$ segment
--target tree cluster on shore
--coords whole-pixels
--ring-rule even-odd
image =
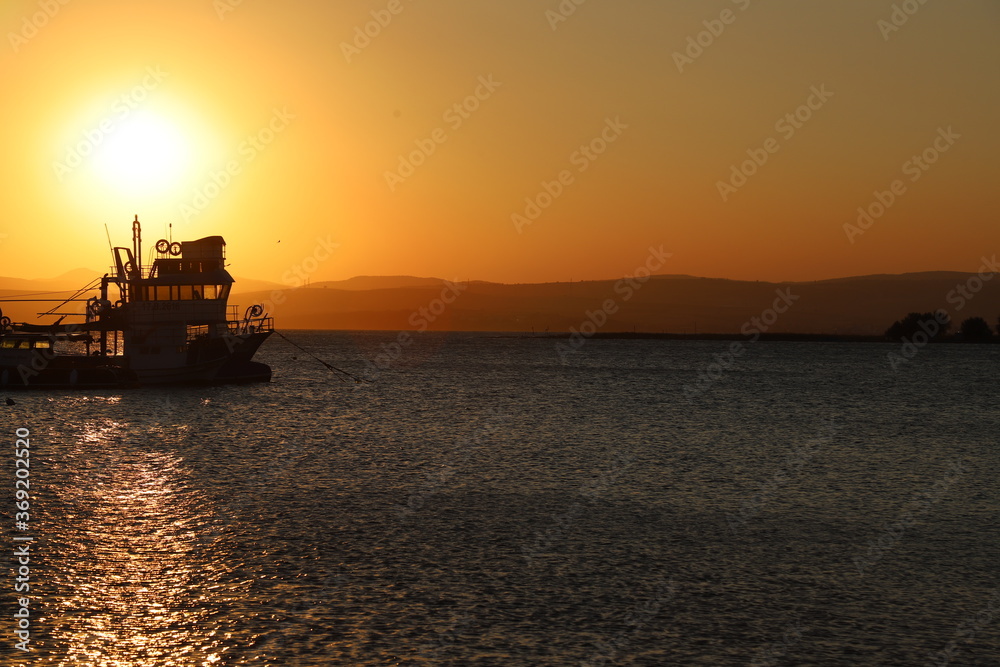
[[[989,324],[983,317],[969,317],[961,323],[956,333],[948,335],[952,322],[948,314],[942,310],[933,312],[911,312],[901,319],[894,322],[884,333],[887,338],[894,341],[913,340],[915,336],[921,333],[927,336],[930,342],[993,342],[999,340],[994,334]],[[996,327],[997,336],[1000,336],[1000,317]]]

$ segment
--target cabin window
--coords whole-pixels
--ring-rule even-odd
[[[185,285],[161,286],[144,286],[143,293],[145,300],[152,301],[183,300],[209,300],[224,299],[228,297],[229,285]]]
[[[159,286],[144,286],[142,293],[146,301],[189,300],[224,300],[229,297],[230,285],[183,285],[167,286],[161,285]]]
[[[207,270],[205,263],[199,261],[188,260],[184,261],[178,262],[178,268],[180,273],[200,273]]]

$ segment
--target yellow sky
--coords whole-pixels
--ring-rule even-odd
[[[1000,4],[987,0],[944,2],[729,0],[670,2],[627,0],[548,1],[388,0],[334,2],[38,0],[5,2],[0,9],[3,102],[0,220],[0,276],[49,277],[77,267],[101,268],[110,263],[104,223],[118,246],[128,244],[132,216],[142,219],[148,248],[172,222],[175,240],[224,234],[234,274],[278,281],[291,270],[309,268],[314,282],[366,275],[404,274],[519,282],[618,277],[636,268],[654,245],[674,253],[663,272],[746,279],[807,280],[858,274],[942,269],[975,271],[982,256],[1000,252],[996,179]],[[857,225],[859,206],[876,213],[893,198],[865,229]],[[933,164],[911,162],[926,151]]]

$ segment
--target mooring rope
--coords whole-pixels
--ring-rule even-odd
[[[338,368],[330,364],[311,352],[302,347],[290,339],[279,331],[275,330],[274,332],[289,343],[303,352],[311,356],[329,369],[329,370],[338,372],[348,376],[355,380],[356,383],[366,382],[370,382],[351,373]],[[345,381],[342,377],[340,381]]]

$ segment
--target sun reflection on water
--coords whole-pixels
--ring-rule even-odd
[[[191,467],[179,453],[158,449],[147,425],[107,419],[82,423],[75,445],[62,460],[49,463],[55,473],[68,477],[54,489],[61,513],[50,512],[45,532],[48,536],[50,597],[55,603],[47,623],[52,629],[52,643],[60,647],[61,665],[139,666],[202,665],[221,664],[230,648],[212,619],[230,612],[234,601],[244,598],[250,582],[238,580],[223,535],[214,535],[209,529],[215,517],[211,500],[190,484]]]

